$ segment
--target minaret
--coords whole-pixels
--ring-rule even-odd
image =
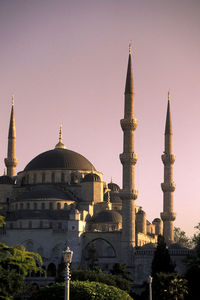
[[[15,127],[14,108],[14,96],[12,96],[12,105],[11,112],[9,129],[8,138],[8,145],[7,158],[5,158],[5,164],[7,168],[7,175],[11,177],[14,176],[15,176],[15,169],[17,165],[18,161],[16,157],[16,131]]]
[[[164,183],[160,184],[163,192],[163,211],[161,214],[161,218],[163,222],[163,233],[165,240],[166,244],[168,245],[174,241],[174,221],[176,217],[176,215],[173,210],[173,193],[175,190],[176,185],[173,181],[173,164],[175,160],[175,156],[172,151],[172,126],[170,108],[170,100],[169,91],[168,94],[168,103],[166,120],[165,131],[165,148],[164,153],[161,157],[164,165]]]
[[[129,54],[127,74],[126,80],[125,91],[124,119],[121,120],[121,127],[124,133],[123,138],[123,153],[119,155],[123,168],[123,188],[120,194],[122,201],[122,245],[123,257],[130,254],[130,250],[134,247],[136,243],[135,234],[135,202],[138,193],[135,189],[135,165],[137,161],[137,156],[134,151],[134,132],[137,126],[137,121],[134,117],[134,98],[133,75],[132,70],[131,47],[131,42],[129,45]]]

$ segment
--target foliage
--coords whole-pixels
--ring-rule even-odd
[[[25,278],[29,272],[38,272],[42,273],[45,271],[40,267],[42,264],[42,260],[40,255],[32,252],[26,251],[25,247],[21,245],[15,246],[8,246],[0,242],[0,285],[1,297],[7,297],[11,299],[16,295],[27,289],[27,285],[25,283]]]
[[[192,248],[193,244],[193,242],[191,238],[187,237],[185,232],[180,229],[179,227],[175,227],[174,230],[174,241],[175,243],[179,243],[181,246],[189,248]]]
[[[173,273],[175,269],[175,265],[172,263],[170,255],[165,243],[164,238],[163,236],[159,235],[158,237],[158,241],[157,248],[156,248],[152,262],[152,275],[154,279],[157,273],[159,273],[163,272],[164,273]]]
[[[196,247],[200,247],[200,223],[198,223],[198,225],[194,227],[197,231],[194,235],[192,239],[193,242]]]
[[[5,217],[1,215],[0,216],[0,227],[2,227],[5,223]],[[0,211],[2,208],[3,207],[0,207]],[[1,299],[0,298],[0,300],[1,300]]]
[[[129,292],[131,290],[131,286],[129,281],[122,277],[117,275],[108,274],[102,273],[104,272],[100,269],[96,270],[98,271],[92,270],[72,270],[71,272],[71,276],[72,280],[86,281],[95,282],[99,282],[114,286],[119,288],[123,290],[125,290]],[[64,277],[60,277],[56,280],[59,282],[63,282],[64,281]]]
[[[187,284],[187,280],[186,280],[182,278],[176,273],[157,273],[157,277],[153,279],[154,284],[153,287],[153,299],[156,300],[161,300],[159,299],[168,300],[175,300],[184,299],[184,297],[188,292]]]
[[[118,275],[127,280],[130,280],[128,275],[131,273],[127,271],[127,267],[126,264],[119,263],[115,263],[110,271],[111,274],[114,275]]]
[[[73,300],[101,300],[129,300],[133,299],[126,292],[119,289],[118,288],[101,283],[84,281],[85,282],[77,281],[72,281],[70,285],[70,299]],[[46,287],[40,290],[33,295],[29,300],[64,300],[64,283],[57,283]]]
[[[199,294],[200,274],[200,222],[195,228],[198,230],[196,234],[194,234],[193,241],[194,242],[196,247],[195,248],[193,251],[193,254],[189,256],[186,260],[186,272],[185,277],[187,278],[188,282],[188,299],[192,300],[196,300],[199,299],[199,296],[196,296]]]

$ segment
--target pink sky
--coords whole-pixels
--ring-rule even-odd
[[[80,153],[86,157],[95,165],[96,169],[104,174],[104,180],[109,182],[112,175],[114,181],[121,186],[122,170],[118,154],[122,152],[122,133],[119,120],[123,117],[124,91],[128,54],[128,41],[133,40],[133,54],[135,97],[135,115],[138,120],[138,127],[136,131],[135,147],[138,158],[136,169],[136,188],[140,191],[136,204],[142,206],[150,222],[162,212],[163,197],[160,184],[163,180],[163,165],[161,161],[161,155],[164,149],[164,131],[167,103],[167,93],[170,88],[173,128],[174,152],[176,159],[174,166],[174,180],[177,186],[174,196],[174,209],[177,214],[175,225],[180,227],[190,235],[194,232],[194,226],[200,222],[199,214],[200,210],[200,115],[200,0],[175,0],[171,1],[149,0],[70,0],[0,0],[0,97],[1,101],[0,124],[1,128],[0,169],[3,175],[5,156],[6,158],[8,128],[11,105],[11,95],[15,94],[15,115],[16,119],[18,171],[22,170],[31,159],[41,152],[54,148],[58,138],[59,124],[63,123],[63,139],[67,148]]]

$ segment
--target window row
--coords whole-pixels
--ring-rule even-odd
[[[59,203],[48,202],[44,203],[46,202],[39,203],[35,202],[29,202],[25,203],[17,203],[11,207],[16,210],[20,209],[21,210],[25,209],[29,210],[30,209],[36,210],[40,210],[51,209],[49,210],[56,209],[70,209],[72,205],[73,204],[68,205],[67,203],[63,203],[65,204],[58,202]]]

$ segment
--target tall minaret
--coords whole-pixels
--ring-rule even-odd
[[[14,108],[14,96],[12,96],[12,105],[11,112],[9,129],[8,138],[8,145],[7,158],[5,158],[5,164],[7,168],[7,175],[13,177],[11,176],[15,176],[15,169],[17,165],[18,161],[16,157],[16,132],[15,127]]]
[[[164,183],[160,184],[163,192],[163,211],[161,214],[161,218],[163,222],[163,236],[164,234],[165,241],[168,245],[174,241],[174,221],[176,217],[176,215],[173,210],[173,193],[175,190],[176,185],[173,181],[173,164],[175,160],[175,156],[172,151],[172,126],[170,108],[170,97],[168,92],[168,103],[166,120],[165,131],[165,148],[164,153],[161,157],[164,165]]]
[[[126,80],[125,93],[124,119],[121,120],[121,127],[123,131],[124,135],[123,152],[120,156],[120,159],[123,166],[123,188],[120,195],[122,199],[122,242],[123,256],[126,256],[125,252],[130,253],[129,250],[135,247],[136,240],[135,237],[135,202],[138,193],[135,189],[135,165],[137,161],[137,156],[134,151],[134,132],[137,126],[137,121],[134,117],[134,98],[133,75],[132,70],[131,47],[131,42],[129,45],[129,54],[127,74]]]

